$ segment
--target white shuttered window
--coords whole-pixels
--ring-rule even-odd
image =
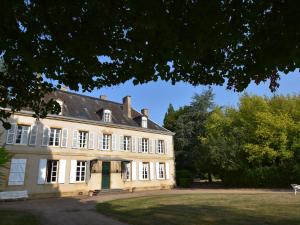
[[[11,161],[10,172],[9,176],[8,185],[24,185],[25,174],[26,164],[26,159],[12,159]]]

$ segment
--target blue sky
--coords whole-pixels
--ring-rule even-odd
[[[108,88],[97,89],[90,93],[84,93],[84,94],[97,97],[102,94],[107,96],[110,101],[122,102],[122,98],[127,95],[132,96],[132,106],[139,111],[143,108],[149,108],[150,118],[159,124],[162,124],[164,116],[170,102],[176,108],[190,103],[192,96],[196,93],[200,93],[208,88],[207,86],[200,86],[194,87],[189,84],[181,82],[174,85],[167,82],[159,81],[157,82],[150,82],[146,84],[135,86],[130,82],[117,86]],[[300,73],[298,71],[285,75],[281,75],[280,86],[276,93],[277,94],[300,94]],[[231,90],[226,90],[226,87],[212,86],[215,96],[215,103],[222,106],[236,106],[239,98],[243,93],[237,93]],[[268,81],[267,83],[258,85],[252,84],[246,89],[246,92],[252,94],[272,96],[273,95],[268,87]]]

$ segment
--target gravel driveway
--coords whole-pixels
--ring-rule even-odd
[[[95,209],[95,205],[100,202],[118,199],[135,197],[156,195],[169,194],[216,193],[243,193],[247,194],[266,193],[276,193],[289,192],[292,194],[291,190],[245,189],[175,189],[171,190],[164,190],[129,193],[109,193],[98,196],[90,197],[85,196],[77,197],[41,199],[12,202],[0,202],[0,209],[8,209],[27,210],[35,214],[41,218],[42,225],[124,225],[126,224],[105,216],[99,213]]]

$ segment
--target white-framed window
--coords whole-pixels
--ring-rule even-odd
[[[149,149],[149,139],[145,138],[142,138],[142,141],[141,150],[143,153],[147,153]]]
[[[49,144],[47,145],[52,146],[56,146],[54,147],[60,146],[61,133],[61,129],[59,128],[50,128]]]
[[[17,144],[27,145],[28,144],[28,140],[29,134],[30,126],[26,125],[17,125],[16,135],[15,142]]]
[[[126,180],[130,180],[131,178],[131,163],[126,163],[125,166],[125,178]]]
[[[103,134],[103,138],[102,147],[103,150],[109,150],[110,149],[110,145],[111,135],[109,134]]]
[[[149,178],[149,163],[143,163],[142,166],[142,179],[144,180],[148,180]]]
[[[147,117],[142,117],[141,121],[141,125],[143,128],[147,128],[147,119],[148,121]]]
[[[85,161],[77,161],[76,172],[76,182],[84,182],[86,178],[86,168],[87,162]]]
[[[63,101],[58,99],[56,101],[60,106],[61,110],[58,115],[62,115],[63,113]]]
[[[79,131],[79,148],[87,148],[88,142],[88,132],[86,131]]]
[[[157,152],[161,154],[164,153],[164,141],[162,140],[158,140],[158,147],[157,145],[158,149],[157,151],[159,151]]]
[[[103,122],[111,122],[111,111],[106,109],[103,111]]]
[[[164,179],[165,177],[165,164],[163,163],[159,163],[159,171],[158,176],[159,174],[158,178],[160,179]]]
[[[59,161],[57,160],[47,160],[46,182],[49,183],[56,183],[58,180],[58,169]]]
[[[123,142],[124,140],[123,147],[124,151],[129,151],[130,150],[130,146],[131,140],[130,136],[124,136]]]

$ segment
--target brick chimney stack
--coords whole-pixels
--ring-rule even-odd
[[[125,96],[123,99],[123,111],[125,115],[129,118],[133,117],[131,115],[131,96]]]

